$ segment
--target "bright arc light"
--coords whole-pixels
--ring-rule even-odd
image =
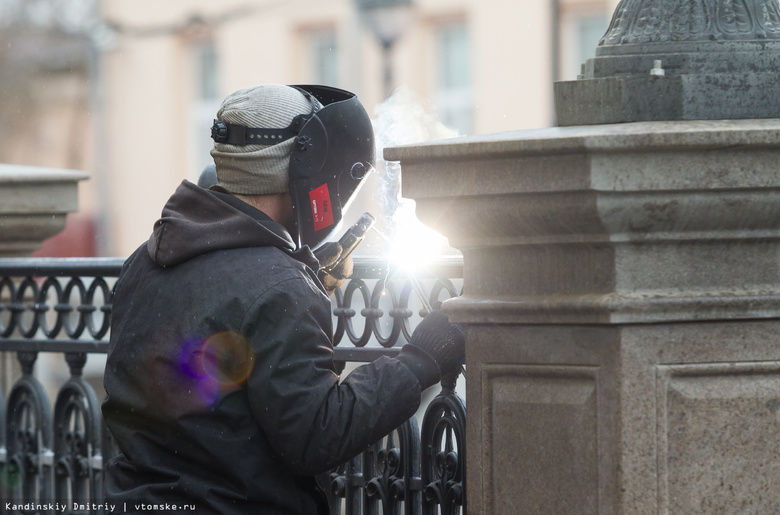
[[[418,222],[417,224],[408,224],[395,232],[390,251],[390,263],[393,268],[408,273],[413,273],[424,269],[441,257],[449,247],[447,238]]]

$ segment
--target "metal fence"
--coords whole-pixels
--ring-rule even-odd
[[[83,375],[87,360],[107,352],[113,291],[123,260],[110,258],[0,258],[0,350],[5,352],[0,378],[8,376],[14,354],[21,370],[21,377],[11,386],[5,402],[5,392],[0,392],[0,513],[43,513],[54,510],[67,513],[103,513],[102,466],[116,451],[101,419],[99,395]],[[330,498],[333,514],[457,513],[465,509],[465,404],[456,392],[457,376],[443,378],[441,392],[429,402],[420,427],[416,416],[353,459],[320,478]],[[333,296],[335,360],[340,369],[385,355],[394,356],[409,338],[416,323],[442,300],[459,294],[463,268],[460,260],[439,261],[423,272],[413,275],[392,271],[382,260],[356,258],[354,275]],[[35,369],[40,353],[65,355],[69,376],[57,390],[53,404],[50,399],[47,373]]]

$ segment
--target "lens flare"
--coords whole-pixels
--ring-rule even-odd
[[[245,382],[251,373],[255,362],[255,357],[251,342],[241,334],[231,331],[225,331],[214,334],[205,340],[195,338],[187,341],[182,347],[180,358],[181,369],[188,376],[195,379],[197,392],[203,402],[209,405],[213,405],[220,395],[229,392]]]
[[[217,382],[207,376],[197,381],[196,386],[196,392],[203,403],[208,406],[214,406],[221,393],[220,386]]]
[[[203,368],[207,375],[222,386],[233,386],[242,384],[248,377],[254,366],[254,352],[248,339],[241,334],[231,331],[223,331],[213,335],[206,340],[202,349],[202,356]]]
[[[183,372],[187,375],[193,378],[198,379],[206,377],[206,373],[203,367],[201,356],[201,350],[204,344],[204,340],[195,338],[187,341],[182,345],[180,356],[180,364]]]

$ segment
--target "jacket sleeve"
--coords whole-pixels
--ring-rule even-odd
[[[342,381],[334,369],[332,344],[330,303],[314,282],[304,276],[284,281],[266,291],[247,313],[244,326],[255,353],[255,364],[247,382],[249,401],[253,414],[280,458],[296,473],[309,475],[323,472],[353,457],[411,417],[419,407],[421,390],[416,376],[398,360],[384,357],[356,368]]]

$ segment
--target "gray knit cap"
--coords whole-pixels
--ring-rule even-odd
[[[270,145],[253,145],[239,146],[222,143],[215,143],[211,154],[216,165],[218,181],[218,186],[231,193],[249,195],[275,194],[289,191],[289,181],[288,177],[290,157],[295,138],[291,138],[281,143]],[[312,102],[317,110],[323,106],[315,99],[307,97],[297,89],[288,86],[275,84],[265,84],[237,90],[225,98],[217,113],[217,118],[225,123],[241,125],[253,128],[287,128],[295,116],[312,112]]]

